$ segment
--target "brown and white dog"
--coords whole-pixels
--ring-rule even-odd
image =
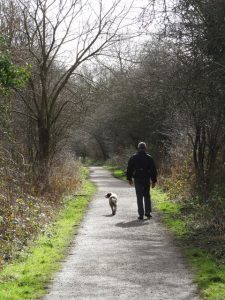
[[[104,197],[109,199],[109,204],[112,210],[112,215],[115,215],[117,210],[117,199],[118,199],[116,194],[114,193],[108,193],[105,195],[106,196]]]

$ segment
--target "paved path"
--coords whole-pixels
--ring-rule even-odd
[[[196,287],[192,282],[192,276],[185,265],[180,251],[174,244],[166,230],[159,222],[157,215],[153,212],[153,220],[137,221],[137,210],[134,189],[129,187],[126,183],[112,177],[109,172],[99,167],[91,167],[91,179],[98,185],[98,191],[80,227],[78,235],[71,247],[70,252],[63,265],[61,270],[56,276],[49,289],[49,293],[44,299],[48,300],[69,299],[107,299],[168,300],[198,300]],[[103,196],[110,191],[117,193],[118,197],[118,214],[111,218],[108,202]]]

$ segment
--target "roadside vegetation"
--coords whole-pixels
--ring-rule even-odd
[[[217,236],[208,230],[207,226],[199,218],[199,212],[196,212],[196,206],[192,203],[193,207],[182,202],[173,200],[163,191],[159,189],[151,190],[154,205],[161,214],[162,219],[168,227],[174,234],[182,247],[185,254],[194,273],[194,279],[198,286],[203,299],[214,300],[220,300],[225,299],[225,267],[224,238],[223,236]]]
[[[79,162],[68,155],[66,160],[59,162],[57,166],[52,166],[51,174],[49,174],[49,184],[45,191],[41,191],[34,182],[30,181],[19,168],[19,165],[13,164],[10,165],[12,173],[1,177],[1,194],[0,223],[0,235],[1,239],[0,248],[0,270],[8,263],[19,256],[26,251],[29,246],[36,238],[40,233],[44,233],[47,229],[48,225],[54,220],[57,214],[64,207],[64,197],[81,189],[84,181],[86,171]]]
[[[0,299],[9,300],[36,299],[45,294],[46,290],[47,284],[59,268],[62,260],[67,252],[70,243],[88,206],[91,198],[94,193],[95,189],[94,185],[87,181],[84,181],[81,189],[77,190],[74,194],[63,198],[63,204],[58,212],[54,214],[54,221],[49,224],[44,226],[44,232],[39,234],[36,238],[35,242],[29,244],[26,250],[21,254],[11,263],[5,266],[5,268],[0,273]]]
[[[107,165],[106,168],[107,169],[112,172],[112,173],[114,177],[122,180],[126,180],[125,171],[121,169],[120,169],[117,167],[113,167],[109,165]]]

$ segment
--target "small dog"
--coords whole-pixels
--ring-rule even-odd
[[[105,195],[106,196],[104,197],[109,199],[109,204],[112,210],[112,215],[115,215],[117,210],[117,199],[118,199],[116,194],[114,193],[108,193]]]

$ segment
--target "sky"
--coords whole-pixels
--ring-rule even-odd
[[[65,39],[63,45],[58,53],[58,62],[66,66],[70,66],[76,58],[77,53],[82,52],[93,40],[98,31],[99,21],[101,16],[102,22],[105,26],[104,32],[91,48],[92,51],[96,50],[104,41],[107,35],[117,31],[117,35],[102,53],[105,54],[105,63],[113,63],[113,57],[120,51],[121,56],[127,57],[129,55],[134,55],[141,47],[145,42],[151,40],[151,35],[155,33],[160,25],[160,20],[156,14],[155,19],[151,20],[151,13],[152,6],[150,4],[152,0],[63,0],[40,0],[47,5],[47,13],[49,21],[49,31],[51,34],[52,28],[50,22],[54,26],[59,19],[61,22],[56,35],[58,45],[65,36],[66,29],[70,26],[69,33]],[[162,0],[156,0],[157,5],[155,7],[156,11],[160,14]],[[37,0],[30,0],[34,6]],[[40,11],[40,19],[43,18]],[[74,2],[76,4],[72,10]],[[68,16],[64,19],[65,14]],[[148,10],[144,10],[147,6]],[[144,19],[140,18],[144,15]]]
[[[59,54],[60,60],[68,65],[74,60],[76,53],[82,50],[91,41],[98,30],[98,23],[100,12],[106,25],[106,31],[113,33],[119,25],[118,33],[123,44],[120,49],[134,48],[145,40],[146,36],[143,34],[143,28],[141,28],[140,16],[143,10],[143,8],[147,6],[149,0],[115,0],[111,1],[107,0],[87,0],[85,1],[76,1],[80,3],[77,5],[73,13],[75,16],[72,22],[70,32],[65,44],[61,49]],[[67,13],[70,8],[72,3],[75,0],[63,0],[66,4],[63,8],[60,6],[61,0],[55,0],[53,5],[49,8],[49,14],[53,23],[57,16],[59,16],[59,12],[61,9],[61,15]],[[72,16],[72,12],[71,10],[65,21],[61,25],[57,33],[58,43],[62,39],[68,26]],[[92,49],[96,49],[104,40],[107,34],[103,34],[101,39],[98,40],[98,41]],[[79,11],[81,2],[83,6],[81,10]],[[114,9],[111,8],[115,5]]]

